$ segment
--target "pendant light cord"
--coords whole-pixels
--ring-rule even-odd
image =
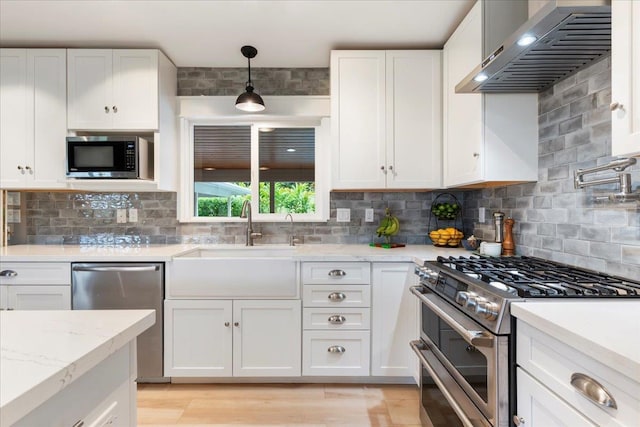
[[[247,58],[248,62],[248,80],[246,85],[248,86],[252,86],[251,75],[250,59],[249,57]]]

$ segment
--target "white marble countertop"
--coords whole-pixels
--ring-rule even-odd
[[[142,247],[112,247],[90,246],[56,245],[17,245],[0,248],[0,259],[5,262],[28,261],[50,262],[55,261],[79,262],[84,261],[92,262],[143,261],[169,262],[175,257],[198,248],[206,249],[244,247],[244,245],[154,245]],[[411,245],[401,248],[387,249],[369,246],[365,244],[309,244],[295,246],[293,257],[302,261],[353,261],[422,262],[426,260],[434,260],[438,255],[447,256],[457,256],[468,255],[471,253],[461,248],[453,248],[437,247],[430,245]],[[268,247],[272,245],[256,245],[255,248]],[[288,247],[284,245],[276,245],[280,247]]]
[[[78,311],[0,311],[0,425],[10,425],[23,417],[136,337],[155,323],[155,310],[82,310]]]
[[[605,363],[612,368],[640,383],[640,300],[612,301],[547,301],[541,302],[524,302],[511,304],[511,313],[519,319],[594,358]]]

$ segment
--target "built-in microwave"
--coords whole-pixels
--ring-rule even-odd
[[[66,138],[66,175],[70,178],[128,179],[153,179],[153,144],[138,136],[76,136]]]

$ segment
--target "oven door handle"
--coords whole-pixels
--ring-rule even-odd
[[[441,307],[428,296],[421,292],[421,287],[415,286],[410,288],[410,291],[421,300],[421,302],[428,306],[439,317],[449,325],[453,329],[464,338],[467,343],[477,347],[485,347],[489,348],[493,347],[494,337],[486,332],[478,330],[472,330],[465,327],[455,320],[451,314],[446,311],[450,311],[455,313],[454,309],[450,309]]]
[[[465,395],[463,390],[454,381],[447,387],[442,380],[444,372],[439,372],[433,363],[430,363],[422,350],[430,350],[422,348],[425,344],[421,340],[410,341],[410,346],[417,356],[423,368],[426,369],[440,391],[451,406],[465,427],[491,426],[478,412],[476,419],[471,419],[463,409],[456,398],[451,392],[454,392],[460,395]],[[468,409],[478,411],[470,400]],[[437,360],[434,356],[430,356],[434,358],[434,362]]]

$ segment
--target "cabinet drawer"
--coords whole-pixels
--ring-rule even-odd
[[[0,284],[9,285],[67,285],[71,284],[71,268],[70,263],[52,263],[10,262],[2,262],[0,265],[0,272],[11,271],[17,274],[10,276],[0,276]]]
[[[303,316],[303,326],[305,330],[366,330],[370,329],[370,308],[340,308],[336,309],[330,308],[305,308]]]
[[[616,426],[626,426],[637,425],[637,421],[640,417],[640,385],[637,375],[626,376],[589,356],[546,334],[528,324],[518,320],[517,329],[517,363],[527,372],[591,420],[597,425]],[[608,408],[597,404],[577,391],[571,384],[571,378],[574,373],[584,374],[601,384],[616,401],[618,409]]]
[[[366,262],[305,262],[302,266],[302,278],[303,284],[350,284],[352,285],[357,284],[362,285],[370,284],[370,263]]]
[[[370,336],[368,331],[304,331],[303,336],[303,375],[316,376],[369,376],[369,371]]]
[[[313,285],[307,285],[303,287],[303,301],[304,307],[369,307],[371,299],[370,286],[352,285],[341,286]]]

